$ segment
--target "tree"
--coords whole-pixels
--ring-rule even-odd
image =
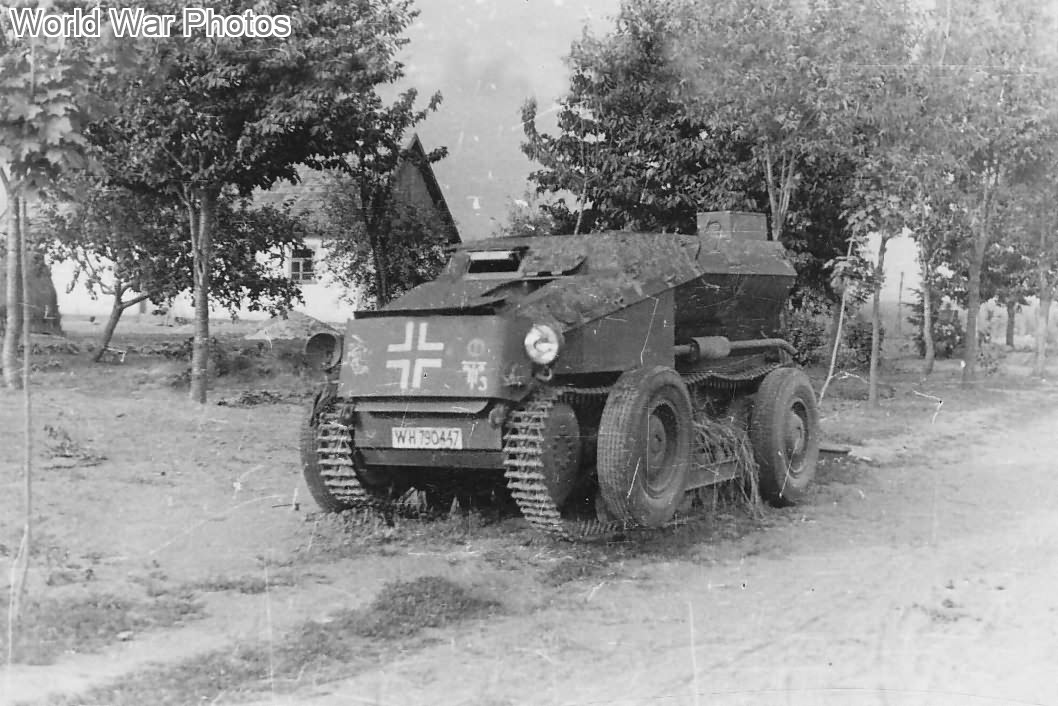
[[[576,224],[576,217],[570,212],[563,198],[553,202],[541,200],[534,191],[530,190],[520,199],[514,199],[509,203],[505,222],[495,225],[492,237],[527,237],[549,235],[572,234]]]
[[[927,113],[930,117],[928,172],[951,183],[952,206],[969,220],[969,236],[958,248],[967,261],[967,324],[963,374],[964,385],[976,380],[978,340],[977,320],[982,300],[982,275],[987,255],[995,239],[997,206],[1030,165],[1038,160],[1038,147],[1055,104],[1054,78],[1058,69],[1053,56],[1054,18],[1038,5],[1024,0],[994,0],[990,2],[952,2],[926,50],[927,64],[936,68],[928,74]]]
[[[187,211],[194,272],[195,334],[192,358],[191,398],[202,403],[206,398],[206,367],[209,341],[208,318],[218,198],[228,188],[247,196],[254,188],[269,188],[278,180],[298,181],[297,165],[352,171],[347,153],[383,154],[372,146],[392,143],[391,136],[409,123],[414,92],[406,93],[391,107],[385,106],[375,89],[402,76],[402,66],[394,57],[406,41],[400,36],[415,15],[408,0],[355,0],[343,3],[305,4],[287,0],[269,2],[270,13],[290,16],[291,31],[288,37],[211,37],[199,32],[173,31],[170,37],[145,39],[136,45],[141,72],[130,81],[112,85],[107,97],[120,107],[114,119],[92,125],[91,138],[123,168],[110,170],[114,184],[137,190],[160,191],[177,194]],[[227,0],[214,7],[218,13],[231,15],[259,7],[248,0]],[[172,0],[151,0],[149,10],[180,16],[183,5]]]
[[[1040,159],[1032,169],[1023,172],[1014,190],[1020,218],[1012,247],[1019,251],[1032,265],[1025,269],[1026,281],[1038,301],[1035,332],[1035,356],[1032,374],[1041,378],[1045,375],[1050,313],[1052,304],[1058,292],[1058,206],[1054,197],[1058,192],[1058,129],[1058,116],[1052,116],[1049,126],[1049,133],[1041,130]]]
[[[745,147],[747,160],[739,160],[745,170],[755,173],[767,195],[772,240],[782,240],[791,211],[801,196],[807,170],[825,160],[859,159],[863,146],[859,138],[863,125],[885,108],[885,96],[878,93],[891,69],[907,63],[906,36],[907,8],[900,2],[838,0],[834,2],[773,2],[769,0],[723,0],[707,4],[684,2],[681,12],[681,29],[674,54],[681,63],[681,92],[689,108],[709,133],[731,135]]]
[[[616,229],[694,232],[696,212],[706,210],[769,210],[768,192],[750,139],[741,129],[741,117],[727,122],[712,120],[698,101],[681,93],[681,85],[688,82],[687,67],[678,60],[693,39],[687,36],[690,22],[683,16],[692,10],[656,0],[625,0],[611,33],[599,38],[587,33],[572,46],[568,59],[571,69],[569,93],[559,102],[558,132],[552,136],[537,129],[537,104],[530,99],[523,107],[524,153],[542,167],[529,175],[538,192],[559,197],[549,211],[560,222],[564,211],[573,214],[573,232]],[[840,207],[852,173],[851,164],[829,146],[820,145],[812,160],[805,162],[797,174],[802,198],[790,202],[781,234],[798,271],[798,286],[793,298],[798,305],[809,291],[821,292],[834,302],[841,297],[831,289],[825,263],[846,253],[848,241]],[[574,212],[565,207],[564,198],[571,192],[580,202]]]
[[[18,339],[22,326],[22,252],[26,247],[28,203],[50,188],[63,173],[83,166],[85,159],[81,127],[98,107],[90,90],[94,81],[113,70],[105,42],[92,53],[84,41],[37,38],[18,39],[0,32],[0,184],[6,197],[8,224],[6,265],[8,269],[6,301],[7,319],[2,356],[5,383],[12,388],[19,387],[17,351]]]
[[[28,272],[29,246],[24,236],[27,231],[26,203],[53,186],[56,180],[69,170],[79,168],[84,162],[84,141],[80,129],[96,109],[90,89],[92,81],[113,70],[105,42],[89,51],[84,41],[30,38],[19,41],[0,31],[0,182],[6,197],[9,214],[8,257],[7,323],[1,360],[7,387],[22,386],[24,421],[24,515],[23,536],[13,564],[8,615],[8,662],[12,655],[15,624],[19,616],[32,550],[32,461],[33,453],[31,388],[29,384],[31,365],[29,283],[22,273]],[[17,339],[20,324],[23,344],[22,379],[17,378]]]
[[[445,264],[452,231],[450,225],[439,219],[435,209],[392,200],[390,193],[380,197],[384,219],[376,215],[368,219],[364,215],[365,210],[359,206],[359,178],[336,173],[327,189],[324,210],[327,218],[330,248],[326,257],[328,268],[336,281],[361,294],[361,306],[379,307],[417,285],[435,278]]]
[[[448,215],[431,205],[414,203],[400,180],[443,158],[447,152],[443,147],[425,153],[416,135],[405,145],[405,134],[439,106],[440,94],[433,96],[424,110],[414,110],[415,91],[409,91],[390,107],[379,109],[374,120],[388,129],[357,146],[347,154],[344,168],[330,175],[325,192],[324,208],[331,237],[327,258],[331,271],[339,282],[365,293],[369,304],[382,306],[411,287],[433,278],[445,262],[445,248],[455,236],[455,228]]]
[[[533,99],[523,105],[522,116],[526,140],[522,146],[524,154],[544,167],[529,175],[539,193],[573,192],[579,199],[577,231],[621,229],[693,232],[696,212],[705,202],[731,208],[748,206],[742,185],[706,167],[722,160],[724,151],[737,148],[726,141],[726,133],[706,134],[702,123],[689,116],[674,91],[680,76],[670,59],[670,37],[676,27],[671,4],[657,0],[628,0],[622,4],[613,33],[598,39],[587,32],[572,46],[569,58],[571,73],[569,94],[560,101],[557,137],[542,133],[536,128],[537,106]],[[583,218],[590,213],[594,217],[589,229]]]
[[[81,201],[50,208],[44,216],[53,237],[48,249],[52,259],[73,261],[76,269],[70,287],[81,281],[91,295],[103,294],[112,298],[111,310],[94,360],[100,361],[124,311],[146,300],[158,305],[166,304],[193,285],[191,248],[183,233],[187,233],[187,211],[174,196],[106,187],[97,184],[79,189],[82,194]],[[302,244],[307,225],[286,211],[267,206],[255,209],[248,201],[223,194],[218,201],[212,290],[214,300],[234,312],[248,299],[251,307],[263,307],[274,311],[288,307],[293,298],[300,296],[298,285],[290,281],[276,264],[258,256],[267,252],[273,261],[282,257],[282,253]]]

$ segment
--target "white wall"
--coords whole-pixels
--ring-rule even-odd
[[[343,323],[352,316],[355,306],[344,297],[348,290],[336,284],[328,271],[320,263],[326,251],[325,245],[318,239],[308,238],[305,246],[316,250],[316,270],[318,274],[316,283],[301,285],[304,303],[295,305],[294,310],[328,323]],[[58,295],[59,308],[62,315],[107,317],[110,312],[112,301],[109,296],[102,295],[95,299],[80,282],[68,293],[67,288],[72,279],[75,268],[72,263],[63,263],[52,264],[52,276]],[[194,316],[191,294],[187,292],[177,297],[170,310],[172,316],[190,319]],[[269,313],[262,311],[251,311],[244,305],[237,313],[238,319],[253,320],[263,320],[269,318]],[[211,318],[229,318],[230,314],[227,309],[213,306],[211,310]],[[140,311],[139,306],[125,312],[124,316],[137,316]],[[148,303],[145,310],[148,316],[155,307]]]

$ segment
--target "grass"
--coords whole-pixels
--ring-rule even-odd
[[[275,642],[239,646],[202,655],[175,665],[151,669],[61,702],[73,705],[106,704],[112,706],[139,706],[147,703],[159,706],[214,702],[223,697],[230,700],[267,690],[288,691],[307,682],[316,683],[347,676],[370,663],[377,662],[388,646],[396,644],[403,649],[416,648],[415,640],[424,630],[443,628],[500,612],[501,605],[445,578],[428,576],[409,581],[386,584],[368,607],[335,613],[325,622],[310,621]]]
[[[228,577],[224,576],[214,577],[205,580],[187,584],[185,588],[192,591],[211,592],[235,592],[248,595],[255,595],[264,593],[271,588],[282,586],[293,586],[296,582],[292,575],[284,574],[270,576],[267,581],[261,576]]]
[[[571,582],[616,575],[616,569],[604,558],[584,553],[578,556],[564,557],[538,575],[538,581],[547,587],[558,587]]]
[[[202,606],[190,596],[164,596],[151,600],[134,600],[109,594],[95,594],[86,596],[32,600],[26,604],[16,632],[13,656],[14,663],[38,665],[52,664],[59,656],[68,653],[95,652],[108,645],[144,630],[171,626],[202,616]],[[0,637],[0,653],[7,654],[6,634],[6,630]]]

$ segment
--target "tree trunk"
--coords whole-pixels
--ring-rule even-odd
[[[107,323],[103,331],[98,350],[93,358],[93,362],[100,362],[112,339],[115,330],[125,310],[147,299],[149,295],[140,295],[128,301],[122,301],[123,294],[127,291],[125,285],[115,284],[112,307]]]
[[[968,285],[966,335],[962,384],[969,385],[976,381],[976,375],[978,351],[978,319],[981,303],[981,276],[990,233],[990,217],[993,185],[991,181],[994,177],[989,176],[985,180],[982,209],[982,216],[978,224],[978,231],[973,239],[973,251],[970,265]]]
[[[974,251],[971,259],[968,283],[967,316],[964,350],[962,384],[969,385],[976,381],[976,375],[978,351],[978,319],[981,303],[980,286],[987,235],[986,226],[982,225],[982,231],[974,240]]]
[[[875,285],[872,297],[872,335],[871,352],[869,368],[868,397],[869,408],[875,408],[879,407],[878,386],[880,347],[880,296],[882,280],[884,273],[884,262],[889,236],[882,234],[880,238],[877,264],[875,268]]]
[[[846,296],[843,289],[842,295],[838,302],[832,307],[828,346],[829,350],[833,351],[839,343],[844,315]]]
[[[933,289],[931,283],[931,269],[928,264],[923,264],[923,279],[922,283],[923,305],[922,335],[924,343],[924,354],[923,375],[928,377],[933,371],[935,362],[936,350],[932,328],[933,320],[932,301]]]
[[[8,191],[9,222],[6,255],[7,276],[5,297],[6,316],[5,335],[3,341],[2,359],[4,380],[7,387],[17,390],[20,385],[18,366],[18,348],[22,325],[22,290],[21,250],[22,234],[20,206],[21,200]]]
[[[8,664],[12,659],[15,626],[20,617],[22,600],[25,594],[32,549],[32,459],[33,455],[32,434],[32,417],[30,375],[32,349],[30,340],[31,322],[30,287],[28,276],[21,281],[21,311],[11,306],[22,316],[22,341],[24,350],[22,372],[23,408],[23,453],[24,457],[23,490],[24,511],[22,539],[11,566],[11,579],[9,591],[8,620]],[[21,236],[19,252],[15,254],[15,260],[20,263],[23,272],[28,272],[28,243]],[[25,203],[20,200],[12,200],[9,206],[17,215]],[[25,213],[22,209],[19,232],[24,236]]]
[[[842,289],[842,295],[839,303],[836,308],[836,321],[834,325],[834,332],[831,351],[831,356],[827,376],[821,388],[818,402],[822,402],[828,387],[833,378],[836,365],[836,361],[841,340],[849,286],[847,281]]]
[[[196,228],[192,217],[195,324],[195,331],[192,351],[190,396],[192,400],[204,404],[207,400],[209,348],[209,313],[210,269],[212,254],[212,236],[218,192],[214,187],[199,189],[196,195],[198,203],[198,220]]]
[[[1050,286],[1042,286],[1039,293],[1039,305],[1037,310],[1036,333],[1036,352],[1033,369],[1033,375],[1041,378],[1045,376],[1046,370],[1047,341],[1049,330],[1049,316],[1053,293]]]
[[[763,156],[761,159],[768,196],[771,219],[770,239],[777,242],[781,240],[784,231],[785,219],[788,213],[794,187],[794,156],[783,154],[779,165],[775,164],[770,146],[765,146],[762,151]],[[774,173],[778,165],[778,176]]]
[[[383,247],[382,240],[377,233],[373,233],[370,237],[370,241],[374,268],[375,292],[376,305],[379,309],[389,301],[387,280],[386,273],[386,262]]]
[[[1005,334],[1005,345],[1010,348],[1014,348],[1015,321],[1017,306],[1017,302],[1007,302],[1005,306],[1007,315]]]
[[[30,374],[32,357],[31,332],[32,313],[29,271],[28,219],[26,215],[26,201],[21,199],[16,203],[11,205],[17,210],[20,205],[22,210],[20,228],[21,234],[20,259],[22,278],[22,315],[23,365],[22,372],[24,435],[24,477],[23,482],[25,514],[22,545],[25,551],[24,560],[20,568],[20,576],[17,583],[19,593],[24,594],[32,550],[32,462],[33,454]],[[21,602],[22,595],[18,595],[18,601]]]

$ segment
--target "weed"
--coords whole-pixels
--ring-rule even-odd
[[[85,466],[97,465],[102,461],[106,459],[105,455],[97,454],[93,452],[83,444],[73,439],[69,433],[61,426],[44,425],[44,431],[47,437],[46,443],[49,456],[54,459],[58,458],[71,459],[75,464]]]
[[[296,583],[294,577],[290,575],[269,576],[267,582],[263,576],[243,577],[216,577],[187,585],[187,589],[205,592],[237,592],[242,594],[253,595],[264,593],[271,588],[279,586],[291,586]]]

